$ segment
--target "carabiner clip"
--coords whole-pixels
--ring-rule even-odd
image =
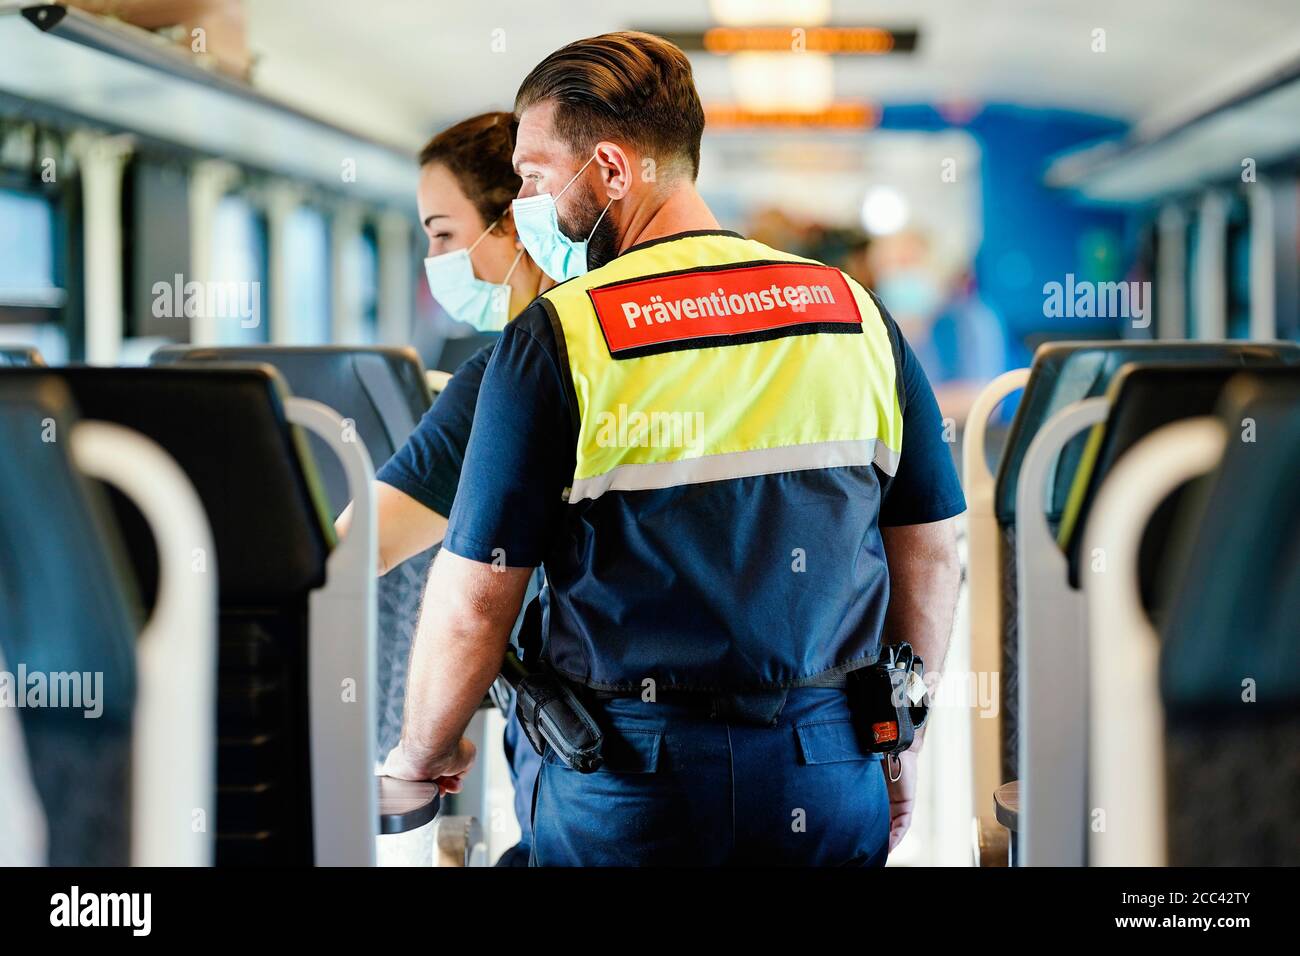
[[[901,759],[895,753],[887,753],[886,758],[887,768],[886,773],[890,783],[896,783],[901,777]],[[897,766],[897,773],[895,774],[889,771],[891,766]]]

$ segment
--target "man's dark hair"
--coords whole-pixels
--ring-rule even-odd
[[[516,96],[515,114],[518,118],[529,106],[545,101],[555,101],[555,129],[576,154],[588,153],[600,140],[624,141],[654,158],[659,165],[689,167],[692,180],[698,175],[704,114],[687,56],[676,46],[663,38],[640,32],[618,32],[576,41],[547,56],[523,81]]]

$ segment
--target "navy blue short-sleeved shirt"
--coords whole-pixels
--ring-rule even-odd
[[[474,419],[481,381],[493,347],[485,346],[460,365],[443,390],[422,417],[411,437],[377,472],[376,479],[403,492],[430,509],[445,517],[450,515]]]

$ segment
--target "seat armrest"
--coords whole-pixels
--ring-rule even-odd
[[[379,824],[378,832],[385,835],[405,833],[423,826],[433,820],[440,808],[441,800],[436,783],[429,781],[410,781],[381,776],[378,781]]]

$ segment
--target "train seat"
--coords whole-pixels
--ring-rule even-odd
[[[1069,578],[1078,575],[1083,536],[1095,492],[1124,453],[1147,434],[1171,422],[1213,412],[1227,383],[1242,370],[1240,356],[1230,354],[1222,364],[1165,362],[1124,364],[1112,378],[1105,397],[1071,406],[1077,413],[1106,416],[1091,428],[1060,522],[1061,554],[1054,554],[1049,564],[1057,570],[1057,577],[1039,576],[1025,592],[1021,607],[1038,611],[1022,619],[1019,641],[1019,842],[1023,862],[1030,865],[1053,864],[1080,865],[1087,857],[1080,824],[1086,812],[1086,688],[1077,676],[1086,671],[1088,651],[1082,596],[1074,594]],[[1151,579],[1166,550],[1169,523],[1167,515],[1177,504],[1177,493],[1147,526],[1138,573]],[[1041,489],[1041,467],[1033,464],[1025,470],[1020,501],[1020,508],[1028,513],[1035,486]],[[1300,366],[1255,366],[1254,371],[1263,379],[1300,380]],[[1089,574],[1110,574],[1106,551],[1086,552]],[[1043,433],[1073,430],[1069,410],[1044,427]],[[1068,620],[1059,613],[1062,607],[1076,608],[1078,616]],[[1040,464],[1046,459],[1034,450],[1029,457]],[[1035,513],[1025,518],[1032,525],[1042,517]],[[1143,588],[1151,605],[1152,584]],[[1035,568],[1048,560],[1035,554]],[[1039,626],[1050,618],[1052,626]]]
[[[5,825],[32,820],[17,836],[30,840],[22,851],[11,837],[0,836],[3,852],[22,852],[30,865],[200,865],[212,862],[212,834],[194,815],[211,810],[215,745],[212,715],[215,697],[215,582],[212,576],[192,573],[190,551],[211,551],[210,530],[193,487],[166,453],[138,433],[105,422],[80,420],[69,388],[56,374],[38,371],[27,375],[0,374],[0,443],[10,455],[0,473],[0,590],[5,596],[5,627],[0,630],[0,671],[9,689],[0,720],[21,714],[19,735],[10,727],[0,734],[31,776],[30,800],[13,793],[25,774],[7,772],[0,797]],[[106,494],[91,478],[103,480],[141,508],[147,539],[164,557],[159,600],[143,628],[136,588]]]
[[[1104,404],[1074,411],[1066,433],[1054,437],[1039,466],[1043,473],[1035,493],[1034,521],[1028,533],[1038,546],[1033,562],[1017,560],[1025,545],[1018,515],[1017,496],[1030,447],[1048,422],[1074,404],[1103,397],[1112,378],[1125,363],[1137,361],[1203,362],[1229,356],[1245,365],[1300,361],[1300,349],[1283,343],[1117,342],[1052,342],[1038,347],[1031,368],[1012,371],[994,380],[977,399],[967,423],[963,476],[970,508],[970,667],[977,673],[988,671],[1000,674],[998,726],[973,708],[971,720],[973,806],[981,844],[996,827],[991,815],[990,793],[1017,777],[1019,687],[1018,676],[1019,636],[1025,612],[1021,598],[1021,571],[1056,581],[1063,578],[1062,559],[1055,537],[1086,442],[1082,430],[1102,419]],[[1018,389],[1024,389],[994,475],[984,460],[983,438],[989,417],[1003,399]],[[1080,598],[1048,607],[1060,619],[1078,619]]]
[[[1012,773],[1017,764],[1019,713],[1019,646],[1029,628],[1059,635],[1064,627],[1081,636],[1082,597],[1061,587],[1068,577],[1067,561],[1057,540],[1075,478],[1086,451],[1089,429],[1103,422],[1109,408],[1107,391],[1121,368],[1130,363],[1233,364],[1250,367],[1300,362],[1300,347],[1282,343],[1215,342],[1126,342],[1093,344],[1082,348],[1076,343],[1052,345],[1038,397],[1027,393],[1013,422],[997,477],[995,514],[1003,534],[1002,632],[1004,772]]]
[[[329,346],[278,346],[210,347],[172,346],[157,351],[151,360],[155,365],[183,362],[264,362],[276,368],[295,395],[324,403],[352,422],[376,466],[388,460],[404,443],[433,401],[419,357],[412,348]],[[377,754],[382,758],[399,741],[407,665],[425,579],[434,553],[431,549],[395,567],[378,580],[377,654],[378,690]],[[309,436],[333,517],[339,515],[350,499],[343,470],[321,439]]]
[[[181,362],[231,363],[236,362],[265,363],[275,368],[294,395],[328,404],[351,422],[376,465],[386,461],[401,447],[433,401],[418,354],[411,348],[371,346],[239,346],[217,347],[178,345],[162,347],[153,353],[149,364],[160,367]],[[332,516],[339,514],[350,500],[344,469],[322,439],[309,434],[306,439],[315,459]]]
[[[1134,445],[1100,487],[1085,533],[1085,548],[1107,547],[1111,574],[1083,576],[1090,626],[1089,682],[1094,698],[1089,714],[1089,805],[1107,808],[1107,826],[1088,831],[1089,862],[1101,865],[1296,865],[1300,840],[1292,808],[1300,779],[1296,742],[1300,737],[1300,651],[1295,622],[1300,612],[1300,503],[1291,486],[1300,460],[1300,385],[1294,377],[1254,372],[1238,375],[1227,385],[1217,416],[1190,418],[1164,426]],[[1162,560],[1169,596],[1163,626],[1158,628],[1143,605],[1137,572],[1149,520],[1172,489],[1208,473],[1183,495]],[[1125,708],[1104,707],[1097,698],[1100,690],[1133,703]]]
[[[1128,364],[1120,368],[1106,393],[1111,410],[1106,420],[1092,427],[1073,481],[1058,530],[1058,543],[1067,555],[1070,586],[1079,590],[1086,520],[1099,487],[1118,459],[1141,439],[1162,426],[1184,418],[1215,413],[1230,381],[1242,373],[1240,364]],[[1140,564],[1144,605],[1160,621],[1157,572],[1174,516],[1185,489],[1180,489],[1163,503],[1148,525]],[[1300,365],[1252,366],[1251,375],[1258,383],[1300,381]]]
[[[7,376],[41,376],[64,382],[85,414],[134,428],[166,449],[192,478],[212,525],[219,582],[219,681],[217,719],[216,859],[218,863],[373,864],[378,814],[374,768],[374,545],[372,471],[364,446],[342,441],[342,419],[316,402],[289,397],[281,379],[269,366],[215,367],[12,369]],[[325,436],[346,467],[360,506],[350,539],[336,547],[322,487],[299,424]],[[119,499],[114,503],[146,605],[158,589],[157,557],[137,512]]]
[[[477,332],[466,336],[449,338],[444,341],[434,366],[435,370],[452,374],[466,361],[484,347],[493,346],[499,337],[499,333],[489,332]]]
[[[1300,512],[1294,477],[1300,473],[1300,382],[1252,375],[1239,377],[1228,389],[1219,416],[1230,439],[1223,459],[1204,491],[1184,504],[1180,541],[1170,552],[1187,557],[1176,573],[1179,583],[1167,606],[1162,635],[1161,690],[1165,714],[1168,791],[1168,863],[1179,866],[1300,866],[1300,823],[1294,811],[1300,787]]]

